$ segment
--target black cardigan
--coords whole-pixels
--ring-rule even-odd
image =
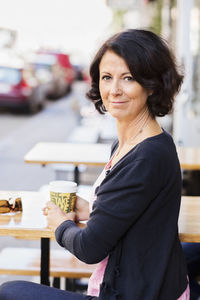
[[[185,262],[178,235],[178,228],[177,224],[181,197],[181,176],[180,167],[174,143],[170,135],[164,131],[160,134],[146,139],[129,151],[111,170],[96,191],[97,198],[94,203],[92,212],[85,228],[81,230],[73,221],[64,221],[56,230],[56,236],[57,242],[68,250],[81,260],[89,264],[98,263],[109,254],[109,258],[101,288],[99,299],[146,300],[177,300],[186,289],[187,283]]]

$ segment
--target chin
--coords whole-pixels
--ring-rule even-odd
[[[111,112],[113,113],[110,113],[112,117],[118,120],[123,120],[127,117],[122,114],[115,112]]]

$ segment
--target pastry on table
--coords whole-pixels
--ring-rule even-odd
[[[10,206],[8,200],[0,200],[0,213],[6,213],[10,212]]]
[[[10,198],[12,199],[6,200],[4,199],[0,200],[0,213],[6,213],[11,212],[22,211],[22,202],[20,197],[19,197],[15,199]]]

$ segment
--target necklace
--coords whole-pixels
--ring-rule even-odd
[[[147,114],[147,116],[144,120],[140,128],[136,133],[134,136],[133,135],[127,143],[126,141],[126,144],[131,145],[138,135],[140,135],[146,127],[148,123],[149,118],[149,114]],[[144,113],[147,111],[145,110],[138,122],[135,124],[137,125],[144,115]],[[120,151],[119,147],[115,155],[116,156],[118,156]]]
[[[132,143],[138,135],[142,133],[146,126],[147,126],[148,122],[147,122],[149,118],[149,114],[148,114],[139,130],[135,135],[130,138],[130,141],[127,142],[127,144],[132,144]]]

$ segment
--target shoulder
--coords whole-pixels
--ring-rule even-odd
[[[130,150],[113,168],[112,175],[116,173],[124,171],[127,174],[133,173],[140,172],[145,169],[145,172],[151,171],[156,169],[157,170],[163,171],[167,168],[173,168],[171,169],[179,168],[179,162],[177,154],[175,145],[173,139],[170,134],[163,130],[161,134],[148,138],[143,141]],[[113,153],[117,146],[119,141],[115,141],[112,146],[113,151],[112,149],[111,153]]]
[[[133,159],[133,155],[139,159],[144,159],[150,162],[150,161],[155,163],[163,160],[176,159],[177,159],[176,147],[175,146],[173,139],[170,134],[165,131],[164,130],[161,134],[145,139],[145,140],[136,146],[135,150],[131,153]]]
[[[150,174],[152,177],[154,173],[156,178],[158,175],[164,174],[166,170],[171,169],[171,171],[177,169],[177,171],[180,167],[175,145],[171,136],[164,130],[161,134],[146,139],[137,145],[132,149],[114,166],[110,175],[116,176],[120,175],[124,178],[135,178],[135,176],[144,176],[143,173]]]
[[[109,192],[114,190],[116,193],[116,185],[118,192],[127,189],[131,194],[137,189],[148,191],[149,194],[153,193],[155,195],[159,191],[160,187],[164,185],[174,174],[179,176],[180,168],[175,146],[172,137],[168,134],[164,130],[162,134],[148,138],[136,146],[131,150],[117,163],[113,167],[104,179],[98,190],[98,194],[105,191]]]

